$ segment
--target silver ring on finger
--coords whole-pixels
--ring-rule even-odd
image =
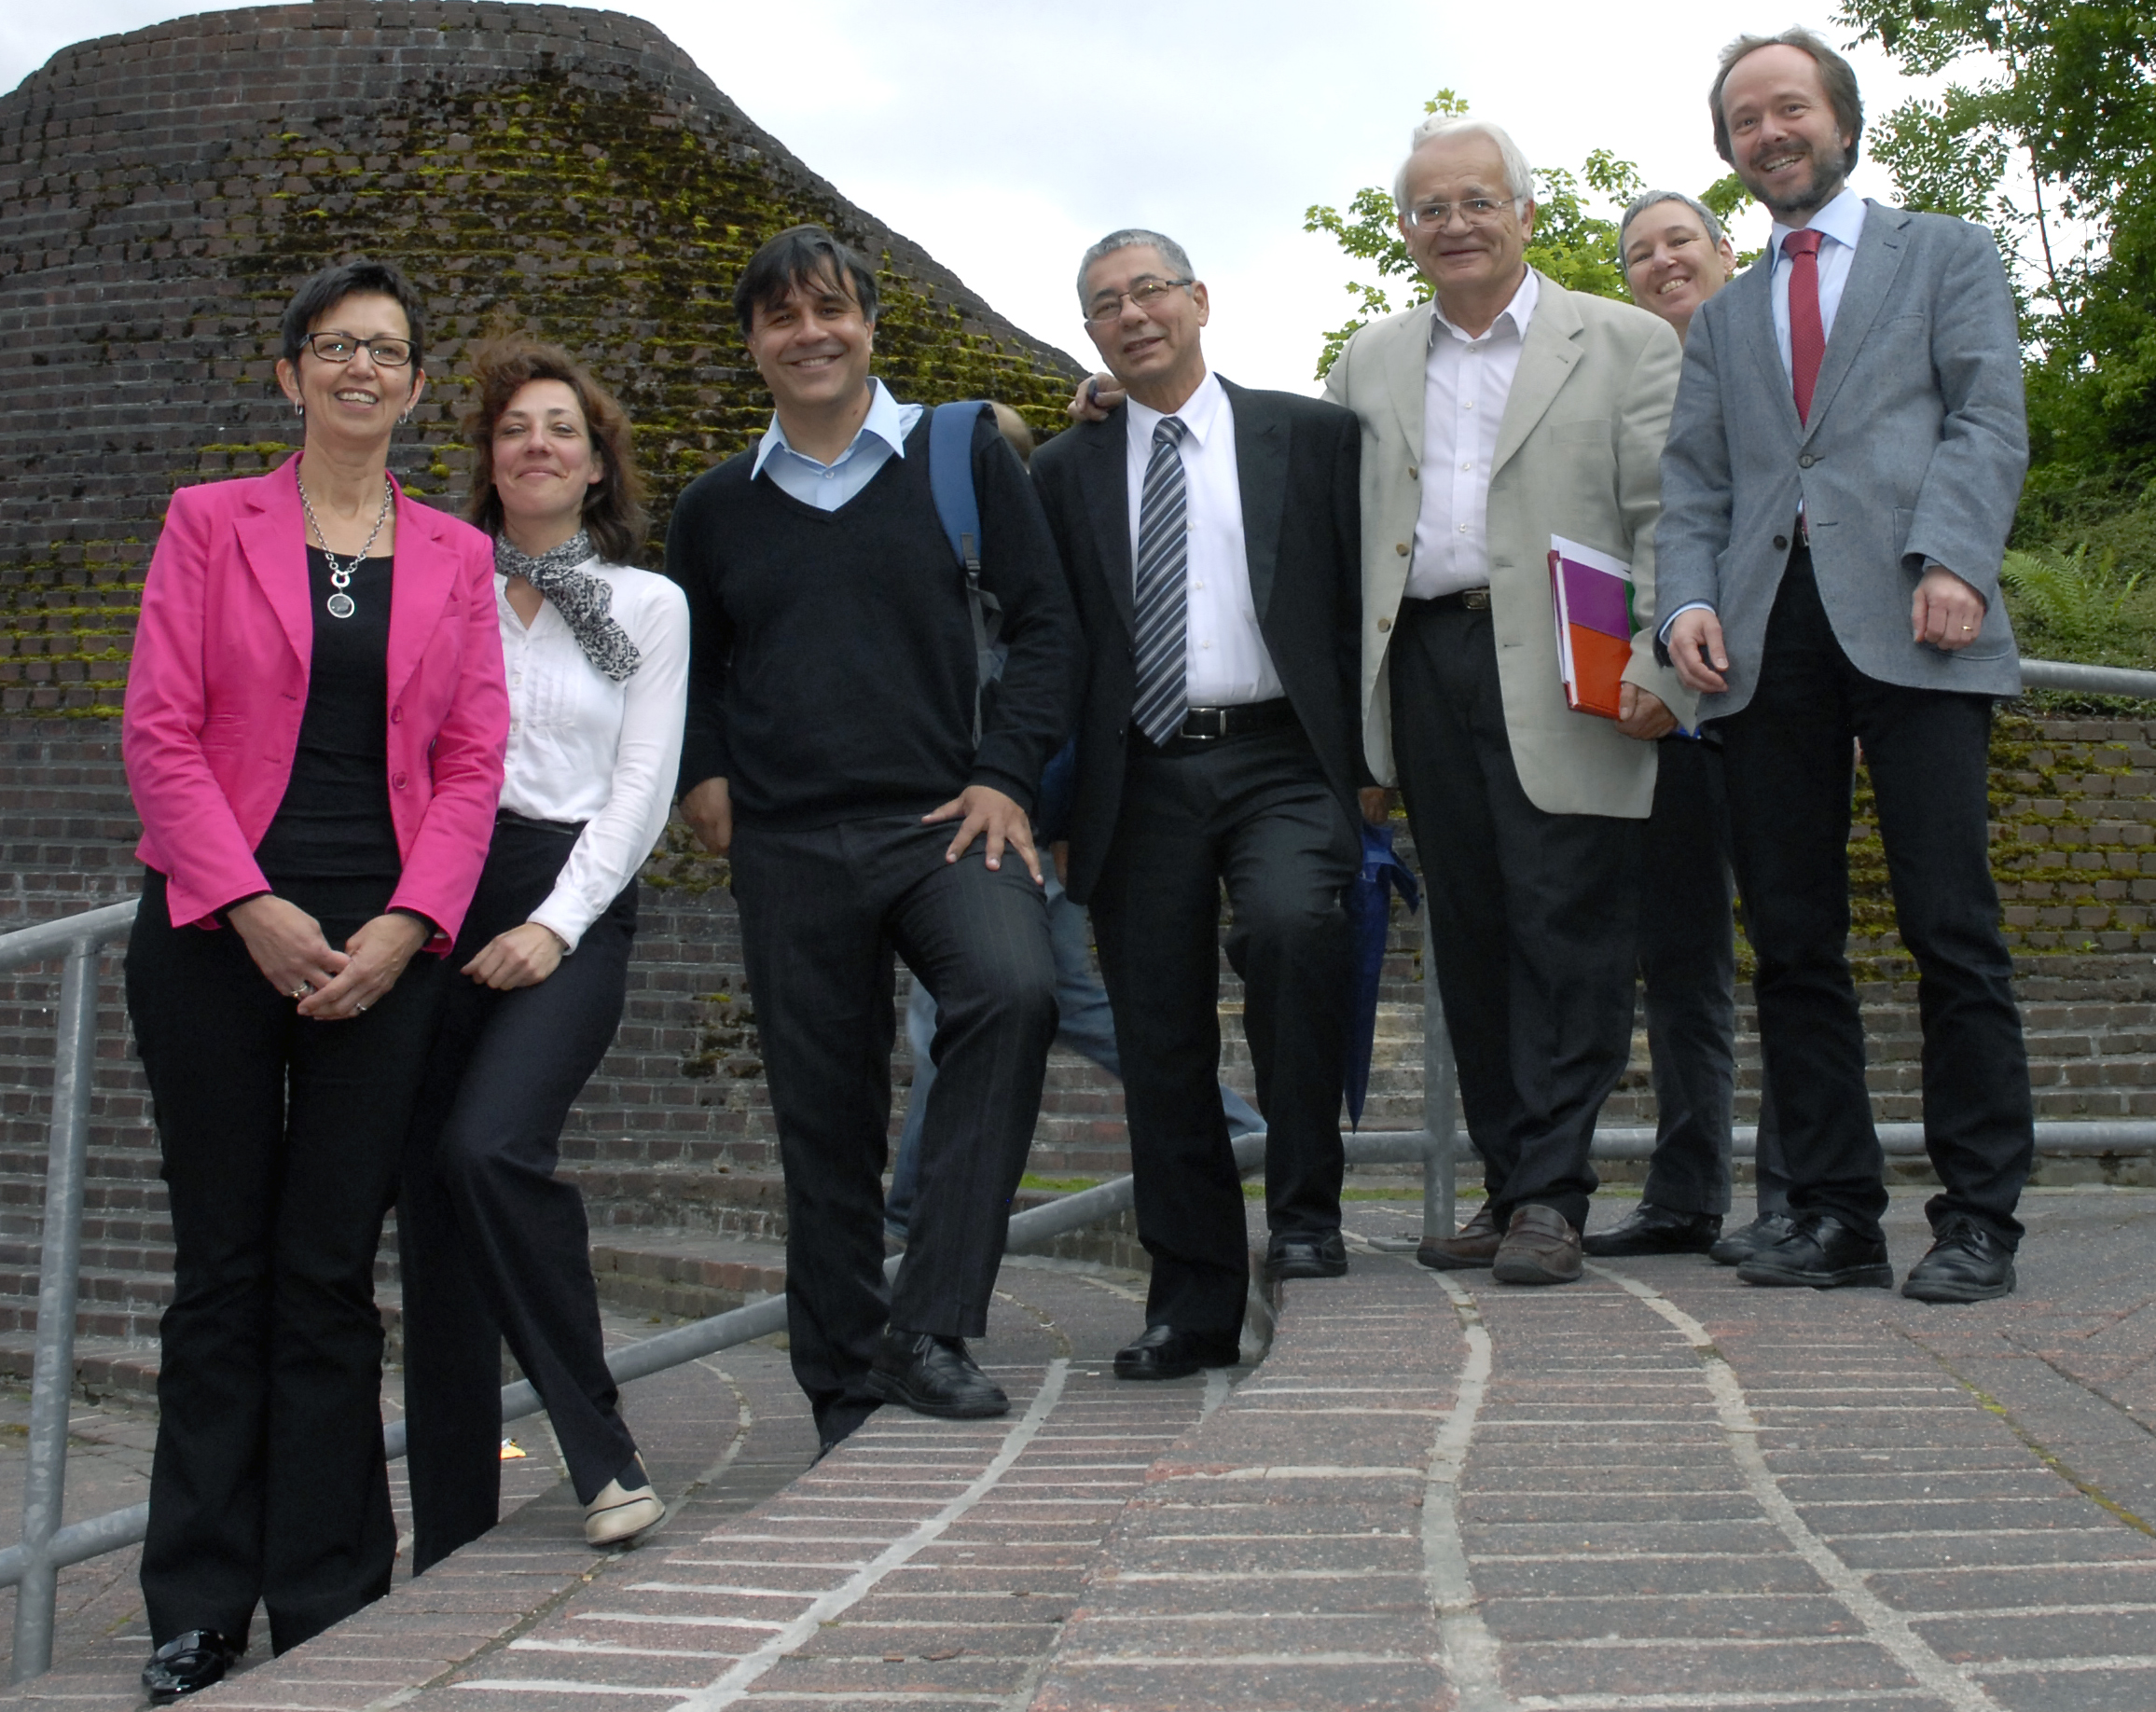
[[[310,995],[314,990],[311,983],[303,980],[288,996],[296,1000],[300,1000]]]
[[[355,1002],[355,1013],[363,1013],[366,1011],[368,1007],[366,1002]]]

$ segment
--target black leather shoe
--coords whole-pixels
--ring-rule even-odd
[[[966,1419],[992,1417],[1008,1413],[1007,1394],[986,1376],[972,1359],[962,1339],[885,1328],[865,1385],[874,1395],[932,1416]]]
[[[1715,1263],[1727,1266],[1737,1266],[1759,1251],[1776,1245],[1793,1233],[1795,1223],[1788,1214],[1762,1212],[1750,1222],[1721,1236],[1707,1251]]]
[[[1739,1265],[1737,1275],[1741,1281],[1754,1285],[1827,1289],[1856,1286],[1891,1289],[1895,1280],[1884,1240],[1860,1237],[1831,1215],[1815,1215],[1799,1222],[1788,1238],[1759,1251]]]
[[[1338,1277],[1345,1275],[1348,1269],[1343,1236],[1336,1230],[1319,1236],[1274,1236],[1269,1239],[1264,1271],[1272,1279]]]
[[[216,1684],[245,1650],[244,1645],[211,1629],[197,1629],[182,1633],[157,1649],[140,1676],[152,1705],[163,1705]]]
[[[1994,1299],[2011,1293],[2017,1286],[2012,1251],[1990,1230],[1969,1216],[1956,1214],[1947,1217],[1930,1250],[1915,1264],[1900,1291],[1905,1297],[1934,1303],[1966,1303]]]
[[[1720,1215],[1672,1210],[1644,1202],[1610,1230],[1583,1236],[1582,1247],[1586,1254],[1598,1257],[1618,1257],[1708,1252],[1720,1235],[1721,1220]]]
[[[1131,1380],[1167,1380],[1186,1376],[1203,1369],[1234,1366],[1239,1360],[1239,1339],[1179,1331],[1164,1324],[1150,1326],[1139,1339],[1116,1352],[1113,1362],[1117,1378]]]

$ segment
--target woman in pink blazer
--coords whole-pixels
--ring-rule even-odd
[[[145,889],[126,962],[130,1012],[154,1101],[174,1233],[174,1297],[161,1322],[160,1413],[142,1577],[156,1650],[143,1677],[155,1705],[208,1686],[244,1650],[254,1607],[266,1600],[273,1648],[286,1651],[388,1590],[395,1545],[380,1428],[380,1321],[373,1302],[373,1260],[452,944],[490,848],[509,717],[487,537],[403,496],[385,470],[392,433],[424,387],[421,299],[394,268],[354,261],[311,279],[284,312],[278,380],[304,422],[303,452],[270,475],[176,491],[148,573],[123,721],[124,761],[144,829]]]

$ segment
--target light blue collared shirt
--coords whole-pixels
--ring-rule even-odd
[[[759,443],[752,471],[752,480],[766,471],[782,490],[802,503],[824,511],[836,511],[861,492],[893,454],[904,457],[905,438],[920,421],[925,407],[918,404],[900,405],[878,379],[870,379],[871,403],[864,422],[847,450],[829,466],[791,448],[776,412]]]
[[[1789,288],[1794,262],[1781,248],[1786,235],[1796,229],[1817,229],[1823,236],[1817,257],[1819,305],[1823,334],[1831,338],[1839,304],[1866,218],[1866,203],[1846,186],[1808,221],[1805,228],[1794,228],[1776,221],[1770,229],[1769,247],[1771,258],[1770,297],[1777,346],[1786,372],[1793,376]]]

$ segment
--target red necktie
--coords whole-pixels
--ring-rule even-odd
[[[1817,255],[1823,234],[1815,228],[1788,232],[1781,247],[1791,262],[1789,290],[1791,366],[1794,401],[1801,421],[1806,423],[1826,342],[1819,300]]]

